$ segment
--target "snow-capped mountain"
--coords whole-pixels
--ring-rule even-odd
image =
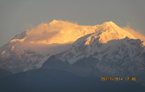
[[[76,63],[77,61],[91,56],[99,60],[99,62],[124,62],[122,61],[118,61],[123,59],[125,63],[125,60],[126,62],[125,56],[131,58],[131,60],[138,60],[138,62],[142,64],[143,57],[144,56],[140,57],[144,52],[144,48],[141,41],[127,31],[119,27],[114,23],[110,21],[111,22],[106,22],[100,25],[89,26],[77,25],[77,24],[65,21],[58,20],[54,20],[49,23],[42,23],[38,26],[33,29],[29,30],[17,35],[10,41],[0,48],[0,68],[8,70],[14,73],[20,72],[35,68],[40,68],[42,65],[47,59],[49,57],[54,54],[57,54],[62,61],[66,61],[72,64]],[[136,59],[135,56],[138,56]]]
[[[112,22],[105,22],[107,23],[103,23],[100,28],[96,29],[95,32],[84,36],[80,38],[75,42],[73,43],[72,47],[68,50],[64,52],[57,54],[60,60],[67,62],[68,62],[72,65],[81,67],[85,67],[87,71],[88,70],[91,69],[89,74],[93,74],[94,75],[99,76],[99,73],[106,75],[104,76],[108,76],[117,77],[115,76],[123,77],[127,77],[127,76],[131,77],[135,76],[138,80],[136,81],[140,82],[145,85],[145,80],[143,79],[145,76],[145,51],[144,42],[139,39],[138,39],[125,30],[122,29]]]
[[[80,38],[75,42],[73,44],[71,48],[63,54],[61,54],[61,59],[65,61],[67,61],[71,64],[75,63],[78,60],[84,57],[89,57],[91,55],[95,55],[94,57],[102,61],[103,57],[106,53],[108,58],[113,55],[110,53],[114,53],[115,51],[119,53],[119,55],[123,55],[125,52],[122,50],[118,50],[121,48],[126,49],[130,49],[129,52],[129,53],[132,58],[133,54],[139,51],[135,51],[136,49],[141,50],[138,52],[140,52],[144,51],[143,42],[136,38],[128,32],[120,28],[115,24],[112,22],[107,22],[105,23],[104,23],[96,29],[94,33],[86,35]],[[138,49],[138,47],[141,48],[143,49]],[[133,51],[134,53],[132,53]]]
[[[62,20],[56,21],[58,20],[54,20],[49,23],[42,23],[38,26],[33,29],[29,30],[27,30],[24,32],[15,36],[15,37],[3,46],[0,49],[0,68],[8,70],[14,73],[19,72],[25,71],[34,68],[40,68],[45,61],[46,61],[49,56],[66,50],[70,48],[72,43],[76,41],[79,38],[85,35],[95,32],[96,26],[80,26],[76,24],[65,21],[60,21]]]
[[[104,44],[100,44],[99,41],[99,39],[95,39],[94,42],[88,45],[85,45],[85,40],[80,43],[80,45],[76,45],[76,42],[72,47],[72,48],[62,53],[57,54],[57,55],[61,60],[66,61],[73,65],[78,63],[79,61],[82,63],[85,63],[89,65],[89,63],[92,63],[90,67],[93,67],[101,71],[102,72],[110,74],[121,74],[129,72],[128,74],[134,75],[142,71],[145,71],[145,54],[144,47],[142,47],[142,43],[139,39],[135,40],[133,39],[129,39],[127,36],[126,38],[119,40],[112,40]],[[85,61],[85,60],[86,57],[86,62],[82,62]],[[83,39],[78,39],[81,40]],[[83,65],[85,64],[81,64]],[[94,60],[91,60],[92,59]],[[92,62],[93,61],[95,62]]]

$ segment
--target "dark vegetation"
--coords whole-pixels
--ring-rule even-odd
[[[101,81],[100,78],[90,77],[92,76],[80,77],[78,76],[69,72],[51,69],[39,69],[37,70],[33,70],[25,72],[12,75],[8,77],[2,78],[0,80],[0,92],[145,92],[145,87],[137,83],[129,81],[122,81],[118,82],[108,81]]]

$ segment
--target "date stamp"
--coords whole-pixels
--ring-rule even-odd
[[[101,77],[101,81],[136,81],[136,77],[124,77],[126,78],[118,77]]]

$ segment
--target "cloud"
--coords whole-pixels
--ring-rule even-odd
[[[127,31],[131,34],[138,39],[140,39],[140,40],[145,42],[145,35],[142,34],[140,30],[135,30],[131,28],[129,24],[127,26],[123,27],[122,28]]]
[[[49,23],[42,23],[36,27],[32,29],[28,30],[27,30],[26,34],[27,36],[25,40],[25,41],[29,41],[30,43],[45,44],[53,44],[57,43],[58,44],[62,44],[71,43],[75,41],[79,38],[90,33],[94,32],[94,31],[92,28],[91,30],[89,26],[83,26],[76,24],[78,23],[73,23],[66,21],[56,20],[54,20]],[[90,30],[91,31],[89,31],[87,30]]]

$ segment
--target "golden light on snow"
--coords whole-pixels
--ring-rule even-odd
[[[51,52],[51,54],[57,53],[66,49],[67,48],[69,49],[72,43],[73,43],[80,38],[85,36],[88,35],[90,35],[85,38],[85,40],[83,40],[85,45],[88,45],[93,43],[95,39],[98,39],[99,43],[106,43],[111,40],[116,40],[123,39],[127,37],[131,39],[140,39],[143,41],[144,41],[143,45],[145,46],[145,36],[142,35],[132,29],[126,28],[121,28],[119,27],[114,23],[112,21],[103,23],[104,24],[91,26],[80,25],[66,21],[56,20],[51,21],[53,22],[47,23],[42,23],[33,29],[27,30],[22,34],[18,34],[15,38],[10,41],[9,43],[16,43],[15,46],[18,47],[22,47],[20,48],[15,48],[22,50],[20,49],[28,48],[32,50],[44,53],[45,52]],[[21,45],[22,46],[17,46],[17,45]]]
[[[135,39],[137,38],[132,35],[127,31],[119,27],[114,23],[111,21],[110,22],[106,22],[99,26],[98,27],[96,30],[96,33],[92,34],[91,36],[87,38],[85,45],[91,44],[94,40],[94,39],[99,38],[99,43],[106,43],[111,40],[117,40],[122,39],[127,37],[131,39]],[[97,36],[97,32],[101,31],[100,30],[103,32]],[[100,27],[101,29],[98,28]]]
[[[124,26],[123,29],[127,31],[131,34],[138,39],[141,39],[139,40],[143,41],[143,45],[145,46],[145,36],[144,35],[139,32],[141,31],[136,31],[132,29],[128,24],[125,28]]]
[[[89,26],[79,25],[75,23],[73,23],[66,21],[56,20],[54,20],[49,23],[42,23],[36,27],[30,30],[27,30],[26,33],[27,36],[23,39],[15,39],[11,40],[11,42],[15,42],[19,41],[20,42],[24,42],[31,45],[32,44],[49,44],[47,45],[54,44],[71,44],[77,40],[79,38],[84,36],[88,34],[92,34],[91,36],[86,39],[85,45],[91,44],[94,40],[94,39],[99,38],[99,43],[106,43],[111,40],[117,40],[122,39],[127,37],[131,39],[138,39],[138,38],[142,40],[143,41],[145,41],[145,36],[142,35],[132,29],[125,27],[127,28],[121,28],[119,27],[114,23],[112,21],[106,22],[100,25]],[[98,33],[102,33],[101,34],[97,35]]]
[[[22,42],[26,39],[24,38],[22,39],[14,39],[10,41],[11,43],[14,42],[19,42],[17,41]]]
[[[27,35],[26,41],[28,37],[29,40],[30,40],[30,43],[45,44],[52,44],[56,43],[59,44],[64,44],[71,43],[75,41],[79,38],[85,35],[95,32],[93,28],[90,26],[80,26],[76,24],[70,22],[64,21],[57,21],[55,20],[51,22],[46,24],[43,23],[38,26],[35,28],[28,31],[27,30]]]

